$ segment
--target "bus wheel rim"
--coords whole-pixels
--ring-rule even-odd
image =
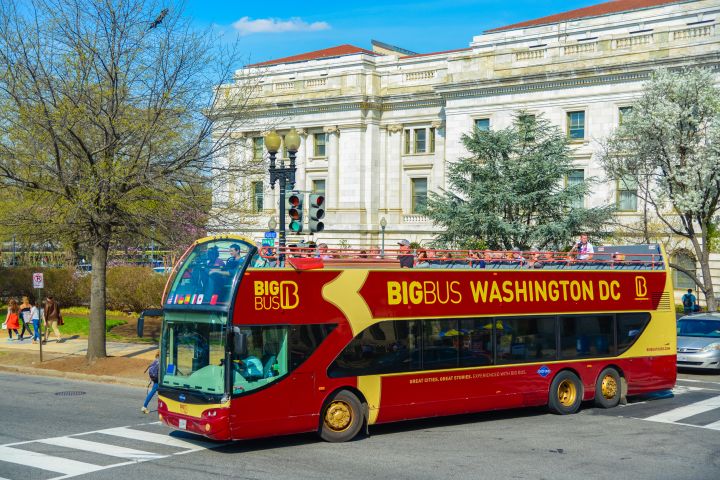
[[[577,396],[577,389],[575,385],[572,381],[568,380],[563,380],[558,387],[557,393],[558,399],[561,404],[566,407],[570,407],[575,403]]]
[[[614,379],[612,375],[607,375],[602,379],[601,386],[601,392],[604,398],[608,399],[608,400],[612,399],[616,396],[617,392],[617,383],[615,379]]]
[[[332,430],[336,432],[341,432],[348,429],[352,422],[352,409],[348,403],[340,401],[334,401],[329,406],[325,415],[325,424]]]

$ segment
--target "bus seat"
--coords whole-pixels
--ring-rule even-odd
[[[276,374],[273,368],[277,358],[276,355],[267,354],[263,358],[263,378],[267,378],[275,376]]]

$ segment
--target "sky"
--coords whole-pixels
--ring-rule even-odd
[[[294,1],[278,0],[266,4],[261,1],[217,0],[186,0],[186,12],[200,28],[211,27],[224,39],[239,39],[243,56],[249,64],[346,44],[371,50],[371,40],[377,40],[419,53],[426,53],[467,48],[473,37],[489,29],[604,2],[601,0],[456,0],[434,1],[401,0],[327,1]]]

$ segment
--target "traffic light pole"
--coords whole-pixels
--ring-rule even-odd
[[[294,188],[296,168],[295,164],[296,152],[289,151],[290,164],[289,167],[285,167],[283,159],[281,157],[279,167],[276,167],[276,152],[269,152],[270,165],[269,169],[271,189],[274,189],[275,182],[278,181],[280,190],[279,195],[279,259],[282,263],[284,259],[284,249],[286,245],[286,221],[285,202],[286,190]]]

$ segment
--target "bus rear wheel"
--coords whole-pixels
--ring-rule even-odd
[[[621,383],[619,373],[613,368],[608,367],[601,372],[596,382],[595,389],[595,397],[594,402],[596,406],[603,408],[612,408],[618,405],[620,401],[621,391]]]
[[[326,405],[321,420],[320,435],[323,440],[330,442],[343,442],[348,441],[355,437],[362,428],[363,420],[363,412],[361,403],[357,396],[347,390],[342,390],[335,394]]]
[[[579,378],[573,372],[565,370],[557,374],[553,380],[550,387],[548,406],[549,410],[553,413],[563,415],[577,412],[581,404],[583,395],[582,386]]]

